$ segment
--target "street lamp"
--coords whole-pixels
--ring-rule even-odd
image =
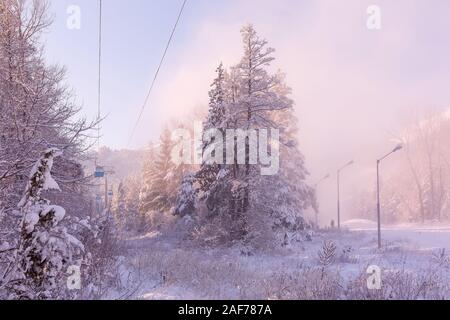
[[[316,182],[315,187],[316,187],[322,182],[325,180],[329,179],[331,176],[332,175],[328,174],[326,175],[322,178]]]
[[[381,249],[381,215],[380,194],[380,167],[381,161],[385,159],[394,153],[401,150],[404,146],[401,144],[399,144],[390,152],[381,158],[377,160],[377,219],[378,227],[377,225],[378,237],[378,248]]]
[[[341,226],[340,220],[341,222],[340,211],[340,172],[349,166],[354,164],[354,161],[352,160],[345,165],[339,169],[337,171],[337,208],[338,224],[338,228],[340,231],[340,224]]]
[[[332,176],[329,174],[325,175],[324,177],[317,181],[317,182],[314,186],[317,191],[317,189],[318,185],[322,182],[330,178]],[[319,212],[318,207],[315,213],[315,219],[316,227],[318,228],[319,225],[318,220],[318,210]]]

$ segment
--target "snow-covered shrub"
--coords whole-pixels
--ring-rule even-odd
[[[352,247],[350,246],[345,246],[345,247],[341,249],[341,253],[340,254],[337,258],[337,261],[341,263],[357,263],[358,261],[357,257],[354,255],[354,251]]]
[[[174,215],[170,214],[170,212],[154,211],[150,211],[147,216],[148,224],[148,230],[145,231],[152,231],[169,232],[170,230],[178,220]]]
[[[80,221],[74,221],[79,227],[77,230],[80,238],[85,245],[86,249],[85,262],[81,269],[83,284],[82,289],[78,298],[87,299],[98,299],[103,297],[107,294],[108,290],[116,285],[119,276],[118,269],[119,254],[121,250],[120,244],[118,238],[116,237],[117,231],[115,227],[114,219],[105,211],[102,215],[92,218],[86,218]]]
[[[324,241],[324,242],[321,249],[318,253],[318,260],[320,264],[324,267],[326,267],[332,264],[335,260],[337,247],[333,241]]]
[[[274,231],[273,221],[270,215],[264,212],[252,212],[245,218],[246,226],[246,235],[243,241],[241,241],[244,245],[252,248],[259,251],[263,251],[270,250],[278,246],[283,243],[285,232],[278,232]]]
[[[175,221],[171,221],[169,226],[167,230],[164,230],[164,235],[173,239],[177,239],[181,240],[192,239],[193,230],[198,226],[197,218],[189,215],[180,218],[170,217]]]
[[[444,248],[442,248],[432,253],[432,261],[438,265],[443,267],[447,267],[447,269],[450,265],[450,256],[446,253],[446,249]]]
[[[445,298],[449,291],[448,282],[437,269],[430,268],[416,271],[403,269],[397,270],[390,270],[383,273],[382,284],[380,290],[372,290],[367,288],[367,273],[363,272],[354,280],[348,283],[345,294],[346,299],[367,300],[417,300],[421,299],[440,300]]]
[[[296,300],[336,300],[342,298],[342,279],[338,272],[327,271],[322,268],[307,268],[292,273],[282,272],[275,273],[270,279],[265,281],[265,288],[267,299]]]
[[[190,234],[190,239],[199,244],[199,245],[214,246],[230,245],[232,242],[232,237],[230,236],[231,230],[231,222],[227,216],[219,216],[211,220],[207,220],[201,219],[199,223],[193,228]],[[228,224],[224,221],[228,220]]]

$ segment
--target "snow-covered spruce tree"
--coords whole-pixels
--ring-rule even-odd
[[[169,213],[176,202],[177,194],[184,172],[183,167],[175,165],[172,160],[171,155],[174,144],[172,140],[171,133],[167,126],[161,135],[160,140],[159,149],[156,156],[148,159],[144,168],[143,178],[144,184],[141,191],[140,200],[140,210],[143,215],[151,216],[154,213]]]
[[[194,187],[195,178],[193,174],[187,174],[183,179],[178,195],[177,201],[173,213],[175,216],[184,217],[188,215],[192,216],[195,212],[196,195],[196,191]]]
[[[269,176],[261,176],[261,164],[251,164],[249,138],[245,143],[245,164],[238,164],[236,151],[234,163],[222,167],[204,169],[196,176],[203,177],[200,184],[203,188],[202,193],[206,195],[205,199],[212,199],[208,205],[212,213],[219,212],[226,218],[220,223],[225,223],[231,238],[262,243],[261,235],[275,236],[279,234],[284,241],[288,232],[296,232],[306,227],[306,223],[302,217],[304,210],[315,205],[314,190],[305,183],[307,172],[302,154],[298,149],[296,122],[293,112],[293,101],[289,98],[290,90],[284,83],[284,76],[280,73],[270,74],[268,68],[273,60],[274,49],[267,47],[267,41],[259,38],[251,24],[242,29],[244,55],[239,64],[231,68],[229,74],[225,73],[223,90],[225,97],[220,105],[226,108],[220,115],[224,115],[225,120],[221,122],[228,129],[255,130],[257,134],[262,129],[279,129],[281,134],[280,146],[269,144],[269,148],[279,148],[281,159],[279,172]],[[215,119],[215,102],[213,98],[209,119]],[[214,198],[209,198],[211,192],[220,196]],[[221,189],[215,190],[218,185]],[[230,197],[226,196],[229,191]]]
[[[231,195],[231,186],[230,179],[225,179],[229,175],[228,167],[225,163],[226,155],[224,141],[215,141],[214,138],[206,137],[203,142],[203,147],[202,151],[203,157],[203,162],[199,170],[196,174],[196,183],[198,183],[198,191],[200,196],[200,200],[204,202],[212,216],[220,215],[227,211],[227,207],[229,203]],[[226,73],[221,62],[216,71],[217,75],[212,84],[209,93],[209,108],[207,120],[203,123],[203,129],[204,133],[210,130],[218,130],[225,137],[228,126],[228,113],[229,109],[227,104],[225,82]],[[222,144],[223,154],[223,159],[222,163],[212,163],[211,159],[215,159],[215,151],[219,149]]]
[[[19,299],[53,299],[66,297],[67,281],[66,273],[69,266],[81,266],[81,259],[84,247],[80,241],[67,232],[66,228],[59,225],[67,212],[61,207],[52,204],[41,195],[43,191],[54,189],[59,190],[59,186],[51,176],[51,172],[54,158],[62,153],[57,149],[48,149],[33,168],[23,197],[18,205],[23,215],[21,226],[21,237],[17,253],[18,265],[18,274],[22,275],[22,279],[15,285],[13,290]]]

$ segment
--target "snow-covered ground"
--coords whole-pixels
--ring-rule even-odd
[[[401,241],[408,242],[411,244],[415,244],[421,248],[430,250],[444,248],[450,251],[450,225],[434,223],[422,224],[405,223],[391,226],[382,226],[382,239],[389,241]],[[342,225],[352,231],[361,231],[376,236],[377,226],[375,221],[357,219],[344,222]]]
[[[348,230],[341,232],[329,230],[315,234],[311,242],[296,243],[288,248],[263,252],[254,252],[252,256],[242,255],[240,248],[201,249],[186,241],[170,239],[154,233],[138,238],[128,240],[126,244],[128,255],[123,269],[122,290],[115,293],[115,298],[132,299],[367,299],[425,299],[450,299],[450,262],[448,256],[450,249],[450,228],[429,226],[423,227],[409,225],[382,228],[383,249],[378,251],[377,244],[376,225],[369,221],[358,220],[344,223]],[[379,266],[382,271],[382,290],[368,290],[367,285],[367,268],[372,265]],[[324,241],[334,241],[337,247],[332,264],[324,267],[319,261],[318,252],[322,250]]]

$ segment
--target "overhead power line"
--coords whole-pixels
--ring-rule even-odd
[[[184,0],[183,2],[176,21],[169,38],[167,43],[163,54],[157,69],[150,87],[146,97],[144,103],[141,108],[138,118],[133,128],[128,144],[130,144],[138,127],[141,120],[146,107],[152,92],[160,71],[171,43],[180,20],[186,5],[187,1],[188,0]]]
[[[101,108],[101,74],[102,46],[102,0],[99,0],[99,27],[98,48],[98,102],[97,100],[98,105],[97,126],[97,138],[98,152],[100,149],[100,130]]]

